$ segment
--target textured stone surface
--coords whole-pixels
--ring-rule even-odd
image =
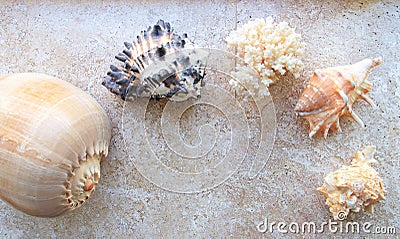
[[[72,83],[90,94],[105,108],[112,121],[113,135],[109,157],[102,162],[102,173],[99,187],[84,206],[69,214],[58,218],[46,219],[27,216],[0,201],[0,237],[12,238],[127,237],[149,238],[206,237],[258,238],[263,237],[281,238],[283,234],[279,232],[261,234],[255,227],[266,218],[271,222],[313,222],[320,224],[332,218],[322,196],[316,189],[322,182],[325,175],[344,164],[349,165],[354,153],[368,145],[377,145],[376,163],[375,167],[383,179],[387,190],[386,200],[377,205],[375,214],[364,213],[351,216],[350,221],[369,222],[374,226],[395,226],[400,234],[399,213],[400,189],[398,183],[400,179],[399,147],[400,121],[400,62],[399,1],[271,1],[120,1],[113,3],[87,2],[43,3],[3,1],[0,7],[0,74],[15,72],[41,72],[53,75]],[[232,176],[213,189],[200,193],[184,194],[166,190],[150,182],[135,168],[133,156],[123,137],[136,137],[135,130],[123,131],[123,103],[101,86],[101,78],[107,71],[110,63],[116,63],[114,55],[123,48],[123,42],[133,38],[138,33],[161,18],[170,22],[179,33],[187,33],[199,46],[228,50],[224,39],[231,30],[253,18],[272,16],[278,21],[286,21],[301,33],[306,43],[305,68],[301,78],[296,80],[288,74],[270,88],[276,111],[276,136],[273,152],[266,165],[254,179],[249,180],[247,173],[254,156],[251,152]],[[294,115],[293,109],[309,75],[316,68],[353,63],[365,58],[379,55],[383,56],[383,64],[372,71],[370,78],[375,85],[369,96],[378,104],[376,111],[363,102],[356,102],[354,109],[368,126],[363,129],[346,117],[341,120],[342,133],[330,133],[326,141],[321,137],[308,138],[308,124]],[[186,111],[180,120],[180,132],[185,141],[195,145],[201,142],[196,124],[208,124],[224,132],[216,138],[220,144],[215,158],[182,164],[169,150],[160,137],[160,111],[167,102],[151,103],[143,121],[146,125],[146,136],[163,163],[176,170],[196,168],[202,170],[217,163],[230,141],[230,121],[218,110],[197,106]],[[258,147],[260,119],[251,109],[246,111],[250,133],[241,135],[250,138],[250,149]],[[208,85],[225,81],[223,77],[210,78]],[[325,236],[350,237],[345,234],[332,234],[325,228]],[[319,234],[304,234],[300,237],[320,238]],[[230,63],[220,63],[229,70]],[[300,235],[287,234],[293,238]]]

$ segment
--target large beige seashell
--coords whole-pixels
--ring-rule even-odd
[[[298,115],[308,120],[310,125],[310,138],[318,132],[323,132],[326,139],[329,129],[341,131],[339,123],[340,116],[348,115],[362,126],[365,126],[362,120],[355,113],[352,109],[352,106],[357,99],[361,98],[369,104],[374,107],[374,102],[366,95],[372,88],[372,83],[367,80],[370,69],[381,64],[381,57],[366,59],[352,65],[331,67],[320,70],[316,70],[309,79],[309,83],[300,97],[295,109]]]
[[[351,161],[351,166],[343,166],[335,172],[330,173],[325,177],[324,184],[317,190],[324,194],[326,198],[326,203],[329,207],[330,212],[333,214],[335,220],[342,220],[346,218],[350,211],[357,212],[366,210],[373,213],[373,205],[380,200],[385,198],[384,196],[385,190],[382,179],[381,179],[376,171],[369,165],[376,162],[373,157],[375,152],[375,146],[368,146],[363,151],[359,151],[355,154],[355,158]]]
[[[0,197],[16,208],[30,215],[45,217],[54,217],[81,206],[94,191],[100,176],[100,160],[107,156],[111,133],[111,128],[109,120],[104,110],[87,94],[78,88],[66,82],[44,74],[24,73],[22,74],[12,74],[0,77]]]

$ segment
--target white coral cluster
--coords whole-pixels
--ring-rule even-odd
[[[358,151],[352,161],[351,166],[343,166],[338,170],[327,175],[322,187],[317,189],[324,194],[326,198],[326,203],[329,207],[330,212],[333,214],[335,220],[341,220],[345,219],[350,211],[357,212],[366,210],[373,213],[373,205],[380,200],[384,198],[385,189],[382,180],[374,169],[369,165],[375,162],[373,158],[375,151],[375,146],[368,146],[362,151]]]
[[[231,46],[237,47],[237,52],[238,56],[244,59],[244,65],[239,65],[233,74],[234,80],[231,80],[231,84],[235,87],[236,92],[242,95],[245,90],[241,84],[245,86],[251,95],[268,95],[268,91],[267,87],[272,83],[277,80],[279,75],[283,75],[288,71],[298,78],[303,68],[303,64],[300,58],[304,51],[305,44],[301,40],[301,35],[296,33],[286,22],[275,23],[273,17],[269,17],[265,19],[257,19],[246,24],[231,33],[226,39],[227,43]]]

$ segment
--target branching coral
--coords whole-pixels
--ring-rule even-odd
[[[288,71],[298,78],[303,68],[303,64],[300,58],[304,51],[305,44],[301,40],[301,35],[296,33],[286,22],[275,23],[273,17],[269,17],[265,19],[257,19],[246,24],[231,33],[226,39],[227,43],[231,46],[236,47],[238,56],[244,59],[244,64],[240,64],[233,73],[234,78],[231,82],[238,94],[243,94],[245,90],[241,84],[246,87],[250,95],[260,96],[268,94],[268,86],[277,80],[279,75],[283,75]]]

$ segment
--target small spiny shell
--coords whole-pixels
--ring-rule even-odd
[[[106,77],[103,78],[102,84],[113,93],[120,96],[124,100],[142,97],[154,99],[167,98],[176,101],[181,101],[192,98],[196,98],[200,96],[200,90],[203,85],[203,80],[205,73],[205,59],[202,57],[198,57],[200,50],[196,50],[193,43],[189,40],[186,34],[180,35],[176,34],[168,22],[160,20],[153,27],[149,27],[140,34],[132,43],[128,42],[124,42],[125,48],[122,52],[114,57],[122,63],[118,66],[111,65]],[[157,68],[149,70],[150,67]],[[168,55],[173,57],[171,60]]]
[[[358,117],[352,109],[352,106],[357,99],[361,98],[369,104],[374,107],[374,103],[367,95],[372,88],[372,83],[367,80],[370,69],[381,64],[381,58],[374,58],[366,59],[352,65],[331,67],[320,70],[316,70],[309,79],[309,83],[300,97],[295,109],[298,115],[308,120],[310,125],[310,138],[318,132],[324,133],[324,137],[326,138],[330,129],[341,131],[339,123],[340,116],[348,115],[362,126],[365,126],[359,116]]]
[[[0,198],[27,214],[43,217],[54,217],[81,206],[94,191],[100,177],[100,160],[107,156],[111,135],[111,128],[109,120],[104,110],[99,106],[95,100],[78,88],[66,82],[44,74],[25,73],[23,74],[11,74],[0,77]]]
[[[358,151],[351,163],[351,166],[343,166],[335,172],[330,173],[325,177],[324,184],[318,190],[326,196],[326,203],[329,207],[330,212],[333,214],[335,220],[341,220],[347,217],[347,216],[350,211],[357,212],[366,210],[373,213],[373,205],[380,200],[385,198],[384,196],[385,190],[382,179],[381,179],[376,171],[369,165],[375,162],[373,157],[375,152],[375,146],[368,146],[362,151]]]

